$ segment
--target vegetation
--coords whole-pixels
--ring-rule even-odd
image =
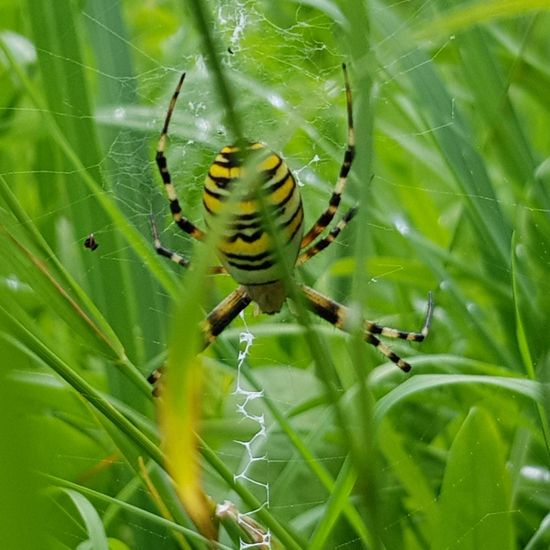
[[[544,549],[550,545],[550,317],[550,179],[548,1],[399,2],[167,0],[131,1],[3,0],[0,36],[0,307],[1,547],[22,549],[204,549],[217,529],[220,548],[238,548],[254,527],[273,536],[271,548]],[[217,150],[242,133],[281,152],[301,182],[306,218],[311,225],[326,205],[339,170],[347,137],[341,62],[348,63],[352,82],[358,149],[343,208],[359,203],[359,213],[336,243],[301,269],[297,278],[383,324],[415,331],[421,327],[429,290],[437,304],[429,338],[422,344],[387,342],[414,366],[406,375],[355,334],[345,335],[292,303],[276,316],[256,316],[251,306],[205,353],[197,354],[198,323],[236,284],[227,276],[207,276],[214,244],[196,245],[173,226],[153,155],[171,94],[182,71],[188,74],[172,123],[168,159],[185,212],[200,225],[202,181]],[[165,244],[194,259],[187,272],[155,255],[151,242],[150,215],[154,214]],[[146,377],[163,363],[169,365],[162,400],[153,399]],[[255,510],[244,530],[234,516]],[[99,246],[94,252],[82,245],[91,233]],[[244,355],[247,329],[255,338]],[[266,430],[257,435],[262,414]]]

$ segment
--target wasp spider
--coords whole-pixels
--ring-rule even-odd
[[[327,207],[310,229],[304,235],[304,216],[300,193],[294,177],[283,159],[258,142],[226,146],[217,154],[209,169],[204,186],[203,200],[205,224],[210,229],[225,211],[223,227],[218,243],[218,255],[223,267],[214,268],[215,272],[228,272],[240,286],[208,314],[202,326],[205,348],[211,343],[245,307],[254,301],[262,312],[272,314],[280,310],[287,296],[280,262],[281,258],[291,259],[293,267],[302,265],[331,244],[356,213],[356,208],[350,208],[326,235],[322,236],[337,212],[355,153],[355,138],[353,120],[351,91],[346,66],[343,64],[348,123],[347,145],[337,181]],[[185,77],[183,73],[171,99],[156,152],[156,162],[166,190],[173,219],[180,229],[200,242],[206,234],[183,215],[167,164],[165,153],[169,124]],[[385,327],[370,321],[364,321],[364,340],[373,346],[405,372],[411,369],[410,364],[402,359],[380,340],[378,336],[422,342],[428,333],[433,307],[430,294],[424,326],[420,332],[411,332]],[[349,309],[305,285],[297,285],[307,308],[340,329],[346,330]],[[156,227],[153,223],[154,246],[157,253],[184,267],[190,266],[187,259],[162,245]],[[252,167],[253,177],[245,172],[252,156],[257,160]],[[269,213],[271,225],[265,223],[265,212]],[[154,373],[149,379],[153,383],[158,376]]]

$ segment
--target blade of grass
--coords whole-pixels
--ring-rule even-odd
[[[164,462],[164,456],[155,444],[149,439],[109,402],[90,384],[77,373],[44,342],[44,335],[37,336],[33,331],[38,328],[19,307],[13,303],[9,309],[0,304],[0,311],[10,323],[13,332],[3,335],[6,340],[33,359],[51,368],[94,407],[114,424],[151,458],[162,466]]]
[[[133,59],[134,49],[124,16],[122,3],[108,0],[98,0],[87,4],[82,15],[85,19],[95,57],[97,104],[95,111],[113,109],[119,106],[135,106],[139,101],[138,86]],[[150,235],[149,219],[147,215],[135,216],[135,205],[143,204],[143,212],[153,203],[155,187],[150,183],[157,174],[150,174],[153,156],[150,152],[148,132],[134,130],[128,116],[121,120],[121,128],[103,124],[97,122],[99,134],[105,150],[109,150],[109,156],[104,168],[107,173],[116,172],[116,181],[108,181],[119,206],[127,218],[132,220],[142,234]],[[120,262],[131,267],[126,275],[125,283],[129,297],[139,296],[139,300],[129,299],[129,305],[135,309],[136,322],[127,321],[136,336],[135,341],[138,351],[136,362],[140,365],[154,353],[158,353],[159,343],[163,340],[160,336],[164,326],[162,313],[166,305],[148,265],[131,251],[122,247],[116,252],[121,254]]]
[[[74,237],[88,235],[96,228],[108,228],[102,233],[106,242],[103,246],[114,246],[121,250],[121,235],[115,228],[111,229],[104,211],[98,207],[101,200],[98,195],[106,192],[107,182],[103,181],[100,169],[104,156],[99,144],[98,134],[92,114],[92,100],[85,72],[85,62],[82,50],[82,34],[77,31],[80,23],[78,6],[69,0],[60,0],[52,4],[45,0],[27,0],[30,27],[37,50],[38,65],[42,76],[40,88],[36,87],[37,93],[42,95],[48,115],[55,123],[60,134],[70,145],[71,150],[85,170],[73,172],[70,178],[65,175],[70,169],[71,161],[67,156],[54,154],[54,166],[62,210],[68,210],[68,226],[59,237],[60,243],[71,228],[74,232]],[[132,283],[129,262],[96,262],[97,257],[91,255],[81,246],[74,251],[68,253],[72,261],[72,269],[78,272],[79,279],[87,281],[96,302],[107,317],[125,344],[126,352],[134,361],[142,362],[141,339],[137,337],[136,301],[132,300]],[[111,380],[114,391],[136,391],[131,388],[118,384],[118,374],[116,370],[108,370],[107,375]],[[85,183],[89,176],[90,181],[105,183],[103,188],[90,195]],[[53,183],[45,177],[38,180],[40,187],[51,188]],[[125,289],[127,292],[111,293],[111,287]],[[98,277],[89,277],[90,273],[98,273]],[[95,266],[95,271],[90,270],[91,263]],[[52,135],[57,133],[48,128]],[[135,399],[142,398],[136,393]]]
[[[69,488],[65,488],[61,490],[67,494],[77,509],[81,517],[84,522],[91,546],[95,550],[109,550],[109,545],[104,528],[98,513],[88,499],[84,497],[81,493]]]
[[[209,541],[194,531],[141,508],[133,505],[121,499],[117,499],[108,495],[92,489],[52,475],[45,475],[45,478],[63,488],[75,491],[103,503],[116,505],[141,520],[176,531],[183,534],[190,539],[207,543]],[[214,543],[215,547],[224,550],[231,550],[231,548],[219,543]]]
[[[386,417],[383,421],[380,428],[384,435],[380,438],[380,446],[388,463],[392,465],[394,474],[400,482],[400,486],[404,488],[411,500],[407,507],[413,510],[422,510],[426,520],[426,525],[419,525],[418,528],[423,534],[427,541],[435,530],[437,509],[436,502],[436,497],[429,482],[414,456],[405,447],[406,437],[396,431]]]
[[[462,60],[462,68],[469,84],[469,88],[474,94],[474,100],[485,122],[484,126],[488,134],[487,139],[498,155],[500,167],[507,172],[510,182],[515,185],[520,198],[526,182],[532,180],[536,167],[531,148],[509,96],[510,82],[501,74],[502,70],[490,49],[487,31],[476,26],[462,33],[460,37],[460,52]]]
[[[351,292],[352,308],[356,310],[355,323],[348,346],[357,387],[357,393],[353,400],[353,409],[347,420],[356,428],[349,430],[351,458],[357,479],[358,490],[366,507],[365,521],[370,533],[369,547],[376,549],[382,548],[383,527],[380,512],[379,453],[374,435],[372,418],[374,401],[366,374],[370,369],[364,347],[362,323],[363,313],[359,308],[366,302],[368,281],[362,268],[373,249],[373,239],[369,230],[370,216],[368,205],[371,198],[371,186],[373,170],[374,144],[374,122],[376,113],[377,87],[373,79],[375,59],[371,42],[372,32],[371,11],[365,2],[342,2],[341,6],[346,17],[345,36],[355,75],[354,88],[357,152],[353,167],[355,181],[360,182],[357,194],[359,210],[355,223],[353,253],[356,263],[353,275]],[[328,534],[324,525],[318,533],[319,541],[325,540]]]
[[[327,548],[327,543],[331,533],[335,527],[338,519],[345,509],[350,497],[350,495],[355,486],[357,479],[357,473],[352,459],[348,456],[339,471],[337,480],[326,504],[325,511],[318,523],[317,527],[308,543],[308,549],[314,550]],[[376,542],[369,539],[367,547],[376,547]]]
[[[185,2],[191,12],[202,41],[203,49],[206,53],[208,66],[209,65],[216,83],[216,89],[219,95],[220,102],[224,107],[228,126],[233,133],[236,144],[242,142],[244,136],[239,118],[235,110],[235,97],[232,89],[224,74],[218,52],[215,46],[211,31],[213,24],[209,11],[199,0],[189,0]]]
[[[477,384],[493,386],[513,392],[526,397],[537,403],[542,403],[543,397],[542,387],[540,383],[534,381],[517,378],[507,378],[491,376],[463,375],[418,375],[406,381],[378,401],[375,407],[374,421],[378,429],[382,420],[392,408],[408,397],[417,393],[421,393],[442,386],[469,384]]]
[[[529,541],[525,547],[525,550],[542,550],[550,544],[550,513],[544,517],[537,530]]]
[[[510,18],[517,15],[523,15],[533,11],[548,10],[550,7],[547,0],[494,0],[486,2],[469,3],[466,7],[451,8],[445,15],[430,19],[430,26],[421,25],[419,29],[415,32],[415,36],[420,39],[432,38],[436,35],[447,36],[455,32],[470,28],[474,25],[502,18]]]
[[[98,323],[90,317],[87,311],[64,289],[67,282],[70,289],[76,293],[79,299],[83,298],[86,304],[91,303],[85,294],[66,271],[61,267],[60,271],[61,275],[60,280],[51,272],[47,262],[37,256],[13,235],[8,227],[2,220],[0,224],[0,232],[7,237],[0,242],[9,259],[7,263],[17,267],[15,273],[21,277],[21,281],[28,280],[38,294],[44,298],[48,297],[49,304],[70,326],[71,322],[74,329],[85,340],[91,337],[90,348],[100,355],[102,350],[115,364],[143,395],[150,397],[150,388],[146,381],[136,368],[125,355],[124,350],[108,324],[92,304],[92,312],[97,314]],[[58,262],[54,259],[53,263],[56,268]],[[21,227],[26,228],[26,224]]]
[[[124,358],[123,346],[110,326],[89,296],[79,285],[58,259],[48,244],[24,210],[10,188],[4,177],[0,174],[0,194],[21,227],[25,230],[26,234],[33,243],[53,264],[62,277],[63,284],[59,284],[59,288],[65,293],[65,288],[69,288],[92,314],[95,320],[88,319],[90,324],[97,323],[99,327],[92,332],[101,335],[102,343],[106,343],[119,361]],[[17,242],[12,234],[11,239],[21,250],[25,250],[22,244]],[[39,262],[36,258],[28,253],[29,259]],[[6,228],[7,222],[1,222]],[[67,299],[71,299],[67,293]]]
[[[14,72],[20,80],[29,97],[45,119],[45,123],[49,133],[67,158],[70,163],[81,176],[84,182],[97,199],[104,210],[118,228],[128,243],[150,268],[156,278],[163,287],[171,296],[175,295],[174,279],[167,270],[161,268],[155,253],[150,245],[136,229],[127,220],[110,196],[105,193],[97,181],[91,176],[66,137],[62,132],[51,113],[43,104],[39,95],[2,41],[0,39],[0,49],[6,56]]]
[[[392,58],[399,60],[397,67],[408,75],[412,86],[415,102],[425,117],[433,138],[455,179],[456,184],[464,195],[468,214],[471,218],[479,236],[479,244],[487,261],[485,266],[495,280],[507,279],[506,275],[509,264],[509,246],[511,231],[510,222],[504,215],[497,200],[495,192],[487,172],[486,164],[472,145],[475,141],[465,118],[458,109],[452,97],[440,77],[433,62],[418,48],[411,49],[411,38],[400,25],[394,14],[389,10],[377,5],[380,11],[377,20],[386,36],[391,38],[383,45],[391,51]],[[380,59],[380,65],[387,68],[388,64],[384,59]],[[392,33],[394,28],[401,28],[404,32]]]
[[[524,365],[525,371],[530,379],[535,380],[536,378],[534,370],[528,342],[520,309],[520,298],[517,280],[517,275],[518,275],[515,251],[517,246],[516,235],[514,232],[511,244],[512,250],[512,285],[514,304],[516,327],[516,334],[518,345]]]

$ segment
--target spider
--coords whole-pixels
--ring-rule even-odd
[[[292,260],[293,268],[302,265],[330,245],[356,214],[357,207],[350,208],[326,235],[322,236],[337,212],[355,154],[355,137],[353,121],[352,97],[347,68],[343,65],[348,127],[346,147],[338,178],[327,207],[308,231],[304,233],[304,216],[300,193],[294,177],[283,159],[260,142],[247,142],[223,147],[215,157],[206,177],[203,196],[204,217],[207,228],[213,227],[225,211],[217,252],[223,267],[213,268],[216,273],[227,272],[240,285],[208,314],[202,325],[205,348],[213,342],[241,311],[252,302],[256,303],[262,313],[272,314],[279,312],[288,296],[280,263],[282,257]],[[181,76],[170,102],[156,151],[156,162],[165,187],[173,220],[182,231],[199,241],[205,238],[206,233],[184,217],[170,174],[165,153],[170,121],[185,78],[185,73]],[[433,304],[430,292],[424,325],[420,332],[409,332],[383,326],[368,320],[364,321],[364,339],[405,372],[410,371],[411,365],[401,358],[380,340],[378,336],[421,342],[428,334],[433,308]],[[346,331],[350,309],[300,283],[297,287],[302,294],[304,306],[338,328]],[[156,225],[152,221],[155,252],[184,267],[189,267],[189,260],[162,245]],[[276,230],[278,238],[270,232],[264,221],[265,211],[270,215],[271,231]],[[156,372],[149,377],[150,382],[155,383],[160,375]],[[251,157],[255,161],[248,171]],[[251,190],[250,179],[257,193]]]

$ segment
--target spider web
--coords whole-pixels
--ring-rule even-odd
[[[83,8],[82,17],[89,34],[104,33],[133,56],[136,77],[106,74],[91,62],[85,66],[91,76],[113,87],[107,103],[98,99],[94,116],[101,129],[105,153],[99,168],[113,198],[120,204],[129,223],[147,235],[150,213],[154,213],[166,244],[192,258],[193,242],[173,229],[153,159],[151,143],[158,135],[175,82],[184,69],[188,75],[173,118],[168,156],[173,179],[187,216],[202,227],[200,200],[204,175],[216,151],[232,139],[223,117],[215,88],[194,34],[179,22],[167,31],[160,21],[152,25],[161,37],[159,46],[151,46],[138,16],[127,12],[128,35],[89,8]],[[248,137],[268,142],[275,151],[283,151],[302,188],[307,219],[311,223],[324,208],[338,171],[345,138],[345,106],[339,69],[345,48],[334,32],[335,20],[316,8],[291,2],[278,3],[276,8],[253,1],[225,2],[212,2],[214,19],[213,32],[225,68],[233,74],[232,83],[239,86],[238,109]],[[443,128],[456,126],[462,87],[449,99],[447,120],[437,124],[417,113],[403,80],[429,62],[443,65],[453,54],[454,36],[448,36],[416,63],[412,51],[401,51],[392,44],[401,34],[414,28],[436,4],[430,0],[402,10],[400,2],[393,5],[375,4],[374,11],[399,11],[401,26],[391,29],[375,28],[377,103],[375,175],[370,185],[372,202],[367,205],[371,249],[377,251],[366,272],[370,308],[383,313],[385,324],[417,323],[425,300],[417,293],[402,316],[386,306],[394,300],[394,286],[427,274],[406,241],[421,241],[424,215],[438,221],[447,235],[462,225],[462,204],[474,201],[493,203],[497,208],[527,219],[532,207],[539,215],[549,215],[550,210],[523,205],[504,188],[497,197],[456,188],[450,168],[432,152],[433,137]],[[226,396],[208,386],[207,397],[214,396],[243,431],[219,445],[218,454],[264,505],[308,533],[327,500],[326,491],[308,486],[308,472],[304,459],[289,447],[262,400],[263,394],[247,387],[238,374]],[[257,373],[266,393],[283,411],[290,413],[324,392],[311,367],[311,358],[295,337],[300,330],[289,310],[273,318],[256,318],[251,308],[226,332],[228,341],[241,339],[245,346],[223,361],[235,369],[246,361]],[[344,303],[350,292],[349,280],[355,269],[352,240],[345,236],[306,273],[319,289]],[[332,413],[317,414],[314,410],[296,419],[296,427],[328,469],[337,472],[345,457],[337,438]],[[106,240],[114,228],[109,224],[89,226],[100,246],[93,261],[106,263],[131,262],[138,271],[144,269],[139,260],[126,253],[129,248],[123,239],[111,244]],[[144,346],[152,356],[163,349],[170,308],[161,290],[149,307],[163,326],[143,331]],[[402,422],[422,441],[437,441],[437,433],[448,419],[423,419],[418,430],[409,419]],[[339,362],[350,362],[341,338],[330,328],[323,329]],[[338,548],[356,548],[362,543],[353,531],[342,530],[336,537]],[[352,176],[344,206],[352,206],[360,195],[361,181]],[[526,285],[550,290],[541,270],[527,278]],[[212,306],[233,287],[226,279],[216,283]],[[411,181],[405,182],[398,175],[408,161],[413,165]],[[451,345],[457,356],[469,349],[464,338]],[[32,217],[35,222],[58,214],[55,209]],[[74,235],[68,246],[79,247],[86,235]],[[407,516],[388,518],[387,530],[395,523],[409,520]],[[171,8],[159,4],[157,16],[168,16]],[[221,368],[212,384],[225,383],[226,377]],[[382,366],[380,377],[392,381],[390,369]],[[415,201],[420,200],[428,211],[414,212]],[[468,306],[474,315],[480,308],[473,297]],[[87,457],[62,455],[62,459],[93,461]],[[440,341],[453,340],[442,326]],[[497,271],[503,268],[493,257],[487,260]],[[381,475],[395,481],[387,464]],[[270,548],[269,531],[259,547]],[[547,266],[546,252],[539,252],[540,263]],[[132,521],[132,528],[153,532]],[[507,266],[505,276],[512,277],[512,266]],[[519,253],[531,243],[519,243]],[[470,258],[461,250],[459,261]],[[377,355],[368,351],[368,357],[376,361]],[[543,240],[535,230],[531,238]],[[212,481],[212,494],[220,490]],[[94,277],[93,265],[86,275]],[[254,546],[243,542],[241,548]]]

